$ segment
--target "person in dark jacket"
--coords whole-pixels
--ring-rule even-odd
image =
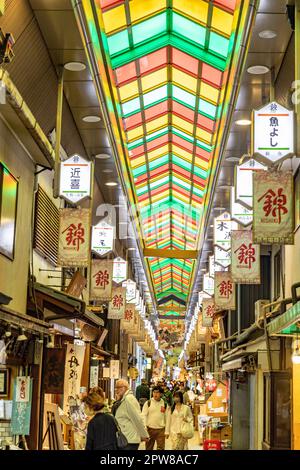
[[[85,405],[87,414],[94,415],[93,417],[89,422],[87,430],[87,437],[85,450],[117,450],[117,437],[116,439],[117,428],[114,417],[110,414],[104,411],[105,407],[104,402],[105,397],[104,392],[100,387],[96,389],[91,390],[87,396],[82,399]]]
[[[136,391],[136,398],[138,401],[140,405],[141,409],[142,409],[145,402],[150,399],[150,389],[147,383],[146,379],[142,379],[141,385],[137,386]]]

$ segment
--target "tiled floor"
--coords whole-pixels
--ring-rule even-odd
[[[202,446],[199,445],[199,438],[198,431],[195,431],[194,436],[193,438],[189,440],[188,446],[189,450],[202,450]],[[171,441],[170,437],[167,441],[166,439],[166,450],[171,450]],[[145,445],[146,444],[142,443],[139,448],[139,450],[145,450]],[[155,451],[156,447],[156,445],[154,448]]]

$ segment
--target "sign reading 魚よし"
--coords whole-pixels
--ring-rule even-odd
[[[232,251],[231,249],[232,257],[231,272],[233,281],[240,284],[260,284],[260,245],[253,243],[253,236],[252,231],[246,230],[240,230],[236,231],[233,231],[231,239],[232,243]]]
[[[254,243],[276,244],[294,244],[294,206],[293,183],[293,176],[291,171],[270,171],[266,172],[259,172],[254,174],[253,185],[254,189],[253,228],[253,239]]]

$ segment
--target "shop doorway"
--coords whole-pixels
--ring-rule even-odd
[[[250,446],[250,389],[247,375],[244,382],[241,381],[237,382],[234,377],[231,383],[231,399],[232,421],[232,450],[249,450]]]

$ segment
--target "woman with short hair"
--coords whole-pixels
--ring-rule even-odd
[[[105,404],[104,406],[105,395],[103,390],[99,386],[95,389],[91,389],[86,397],[82,398],[85,405],[86,414],[94,417],[89,421],[87,432],[87,437],[85,450],[117,450],[117,439],[116,435],[117,431],[117,426],[114,417],[105,411]]]

